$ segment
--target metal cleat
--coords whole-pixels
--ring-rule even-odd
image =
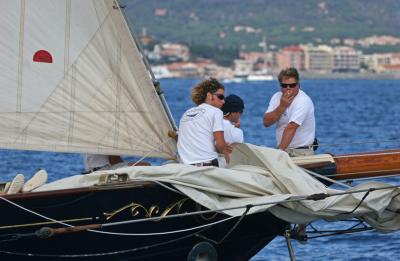
[[[122,173],[118,174],[102,174],[99,178],[97,185],[105,185],[114,184],[125,183],[129,181],[129,175],[126,173]]]

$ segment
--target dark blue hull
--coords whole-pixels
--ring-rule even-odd
[[[238,217],[227,220],[228,215],[212,213],[174,218],[160,218],[152,221],[118,224],[120,222],[188,213],[203,209],[197,204],[183,195],[172,191],[161,186],[149,183],[127,183],[123,185],[96,186],[89,188],[19,194],[2,196],[15,204],[0,199],[1,218],[0,225],[0,260],[169,260],[188,260],[189,253],[198,243],[207,242],[218,255],[218,260],[248,260],[278,235],[282,234],[287,223],[266,212],[248,215],[243,218]],[[75,226],[75,228],[65,230],[66,226],[54,221],[55,220]],[[90,228],[100,232],[86,231]]]

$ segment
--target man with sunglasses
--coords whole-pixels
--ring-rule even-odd
[[[264,115],[263,122],[266,127],[268,127],[276,123],[276,130],[277,148],[287,151],[292,156],[304,156],[314,154],[313,145],[315,137],[315,125],[314,106],[310,97],[300,89],[299,76],[298,71],[294,68],[288,68],[281,71],[278,77],[279,82],[281,87],[281,91],[274,94],[271,99],[267,110]]]
[[[177,147],[180,160],[185,164],[189,164],[197,166],[219,166],[218,161],[218,153],[224,154],[227,161],[229,161],[229,154],[232,150],[231,146],[225,142],[224,136],[223,119],[223,114],[220,109],[224,103],[224,86],[215,79],[211,78],[200,83],[192,89],[192,100],[198,106],[188,109],[183,115],[180,121],[179,128],[178,142]]]

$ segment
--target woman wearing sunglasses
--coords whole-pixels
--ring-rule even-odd
[[[215,79],[211,78],[200,83],[192,89],[192,101],[198,106],[188,109],[183,115],[180,121],[179,127],[178,144],[178,153],[181,161],[185,164],[189,164],[199,166],[218,166],[218,153],[223,153],[229,162],[229,154],[232,150],[231,146],[224,141],[223,113],[220,109],[224,103],[224,86]]]
[[[300,90],[299,76],[298,71],[294,68],[288,68],[281,71],[278,78],[280,84],[281,90],[273,95],[263,119],[264,125],[268,127],[276,123],[276,130],[277,148],[280,149],[285,150],[292,156],[300,156],[311,155],[314,153],[313,144],[315,137],[315,125],[314,106],[312,100],[304,91]]]

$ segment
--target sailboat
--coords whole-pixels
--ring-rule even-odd
[[[76,175],[46,184],[30,192],[11,194],[0,194],[0,260],[184,260],[248,260],[277,236],[289,231],[292,223],[304,223],[322,218],[330,219],[357,218],[366,222],[378,231],[390,232],[400,230],[398,188],[384,184],[372,184],[353,188],[345,192],[328,188],[305,171],[340,174],[339,166],[350,164],[328,155],[292,160],[285,152],[249,144],[235,144],[231,161],[226,169],[211,167],[199,167],[173,163],[157,166],[134,166],[82,175]],[[123,7],[116,0],[40,0],[20,1],[1,1],[0,46],[1,63],[0,146],[4,149],[124,155],[170,159],[175,157],[176,142],[172,134],[177,130],[160,86],[156,81],[127,22]],[[400,160],[392,154],[378,153],[383,157],[376,170],[385,166],[387,172],[399,170]],[[356,161],[350,172],[367,172],[372,166]],[[375,191],[365,198],[360,193],[372,187]],[[349,158],[360,158],[351,154]]]

